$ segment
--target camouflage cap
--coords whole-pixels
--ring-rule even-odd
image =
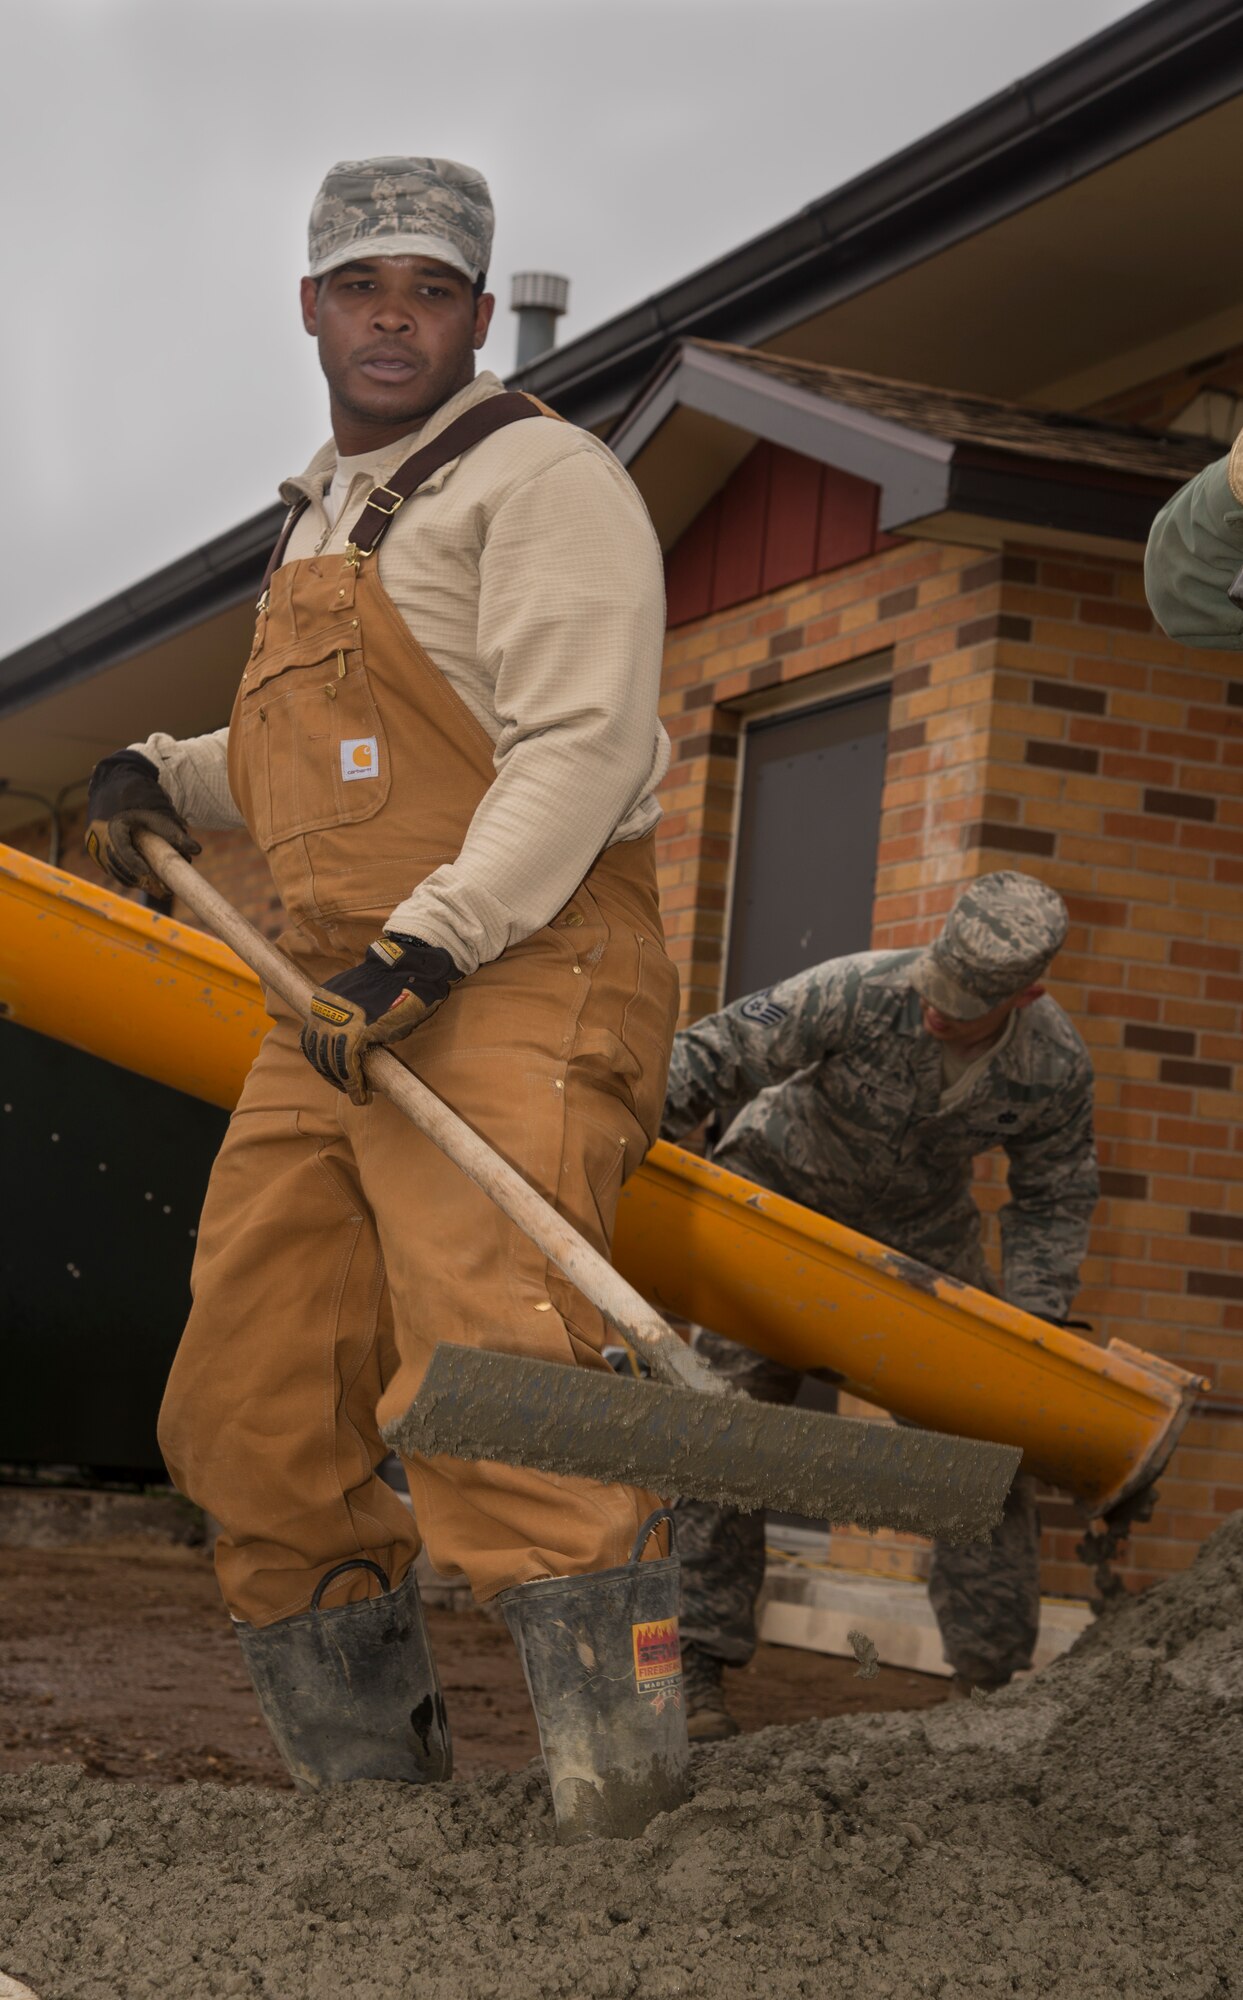
[[[1007,1000],[1016,997],[1041,978],[1065,940],[1070,918],[1061,897],[1042,882],[1014,870],[990,874],[968,885],[957,899],[938,938],[911,966],[910,979],[917,992],[949,1019],[975,1020]]]
[[[450,160],[426,157],[384,157],[367,160],[339,162],[330,169],[313,205],[308,231],[309,275],[314,279],[345,263],[369,256],[427,256],[448,264],[475,282],[487,271],[492,246],[493,210],[487,183],[479,171]]]

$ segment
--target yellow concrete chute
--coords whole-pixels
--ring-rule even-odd
[[[0,844],[0,1011],[8,1019],[223,1108],[233,1107],[250,1064],[271,1023],[255,975],[223,944],[199,930],[161,916],[125,898]]]
[[[930,1428],[1020,1445],[1028,1468],[1102,1512],[1150,1482],[1167,1461],[1203,1382],[1167,1361],[1115,1340],[1106,1350],[903,1258],[870,1240],[663,1142],[655,1147],[623,1191],[615,1247],[616,1266],[655,1306],[708,1326],[793,1366],[828,1368],[863,1399]],[[220,1106],[231,1107],[269,1023],[258,981],[230,950],[206,934],[0,845],[0,1006],[8,1019]]]
[[[1025,1467],[1103,1513],[1150,1482],[1167,1460],[1204,1382],[1173,1364],[1118,1340],[1104,1349],[929,1268],[676,1147],[660,1143],[623,1191],[614,1246],[614,1260],[632,1284],[664,1312],[697,1321],[789,1365],[833,1369],[849,1392],[926,1428],[1021,1446]]]

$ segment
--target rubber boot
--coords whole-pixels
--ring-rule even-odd
[[[239,1621],[234,1624],[242,1652],[274,1743],[299,1789],[309,1791],[352,1780],[375,1779],[412,1783],[436,1782],[451,1776],[452,1756],[445,1706],[431,1650],[413,1567],[395,1591],[379,1564],[361,1559],[338,1564],[319,1580],[309,1611],[260,1628]],[[320,1602],[327,1587],[341,1574],[357,1567],[374,1573],[384,1594],[321,1611]]]
[[[560,1842],[570,1844],[602,1838],[634,1838],[658,1813],[674,1810],[686,1801],[689,1758],[678,1639],[679,1568],[676,1555],[641,1562],[641,1551],[658,1522],[671,1519],[663,1509],[645,1521],[625,1566],[585,1575],[540,1579],[508,1589],[497,1600],[516,1643],[535,1712]]]

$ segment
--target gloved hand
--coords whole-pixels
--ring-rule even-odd
[[[371,1096],[363,1066],[366,1050],[404,1038],[436,1011],[461,975],[449,952],[413,937],[385,934],[371,943],[362,962],[316,988],[301,1037],[301,1050],[313,1067],[337,1088],[347,1092],[354,1104],[368,1104]]]
[[[162,897],[168,893],[167,885],[154,875],[133,841],[133,832],[141,827],[162,836],[187,860],[202,852],[160,784],[156,767],[139,752],[124,750],[102,760],[93,771],[88,792],[86,849],[101,868],[122,884]]]

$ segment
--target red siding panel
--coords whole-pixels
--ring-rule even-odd
[[[872,484],[761,440],[665,558],[669,626],[677,626],[827,570],[842,567],[891,544],[876,528],[878,490]]]
[[[735,471],[720,494],[720,522],[713,582],[712,608],[717,609],[748,600],[759,594],[774,453],[768,442],[761,442]]]
[[[813,574],[816,566],[817,532],[820,507],[821,468],[818,463],[784,448],[775,448],[762,570],[761,586],[764,591],[776,589]]]
[[[689,622],[705,615],[713,608],[713,576],[717,533],[721,510],[721,496],[717,495],[682,535],[666,558],[667,623],[671,626]]]
[[[866,481],[826,465],[823,469],[819,534],[813,573],[843,566],[876,551],[878,488]]]

